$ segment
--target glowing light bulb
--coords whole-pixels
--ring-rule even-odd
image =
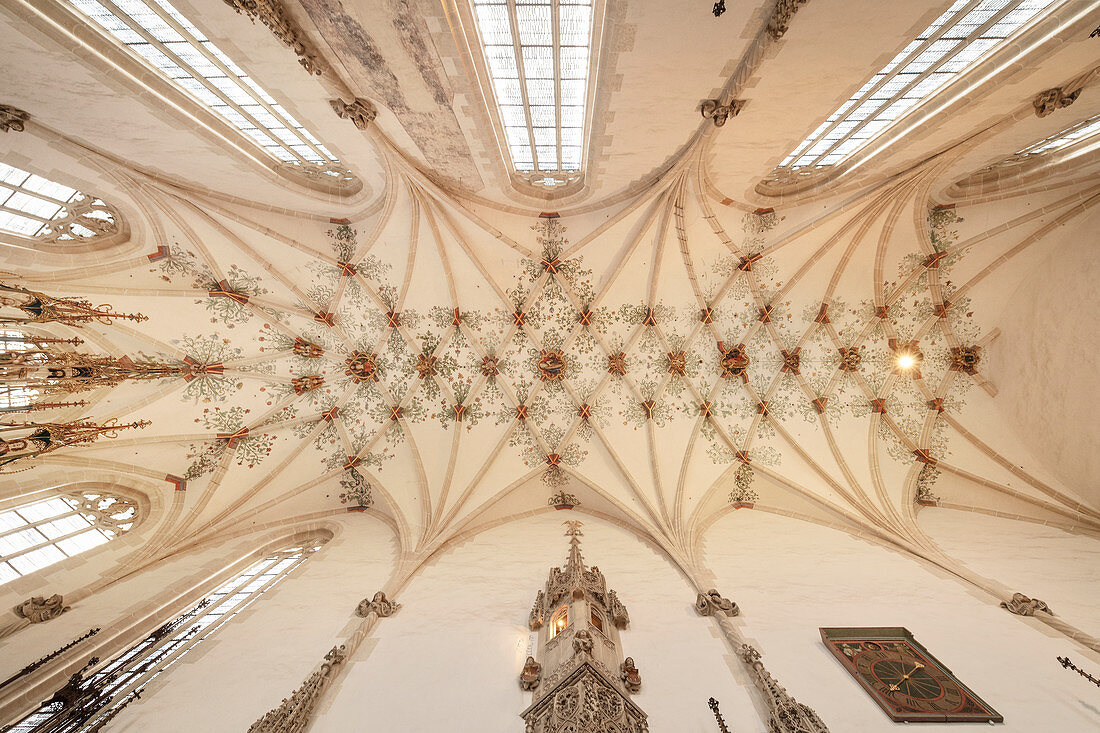
[[[900,369],[906,370],[911,368],[915,365],[916,361],[915,357],[910,354],[901,354],[897,360],[897,364]]]

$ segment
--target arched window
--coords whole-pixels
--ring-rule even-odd
[[[65,494],[23,505],[11,510],[0,512],[0,585],[112,540],[132,528],[137,517],[137,505],[129,499],[104,492],[92,490]]]
[[[115,235],[119,232],[119,217],[113,208],[100,199],[17,167],[0,163],[0,231],[21,237],[48,243],[91,242]]]
[[[766,182],[789,183],[801,176],[812,176],[815,171],[842,163],[908,114],[923,101],[1004,45],[1013,36],[1062,4],[1061,0],[956,0],[952,5],[879,71],[784,159]]]
[[[318,177],[336,188],[357,187],[358,181],[320,141],[174,7],[165,0],[63,0],[128,48],[170,82],[208,109],[221,117],[281,163],[311,178]]]
[[[506,157],[514,174],[528,184],[551,190],[582,180],[586,131],[592,119],[589,110],[591,67],[598,55],[593,53],[594,0],[471,0],[483,57],[491,79],[496,113],[504,133]]]
[[[556,610],[551,619],[550,630],[550,638],[554,638],[559,633],[565,629],[569,624],[569,609],[567,604]]]
[[[10,728],[7,733],[55,733],[59,731],[96,730],[121,712],[124,707],[138,698],[149,683],[285,577],[323,545],[324,540],[315,539],[270,553],[218,588],[184,613],[155,630],[142,640],[108,662],[94,666],[66,686],[66,703],[48,702]]]
[[[604,630],[603,617],[595,608],[591,608],[590,613],[590,623],[592,627],[601,632],[605,631]]]

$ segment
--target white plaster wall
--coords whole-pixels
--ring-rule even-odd
[[[813,707],[834,732],[899,730],[820,642],[819,626],[904,626],[978,695],[1005,716],[1005,731],[1083,733],[1100,730],[1100,710],[1094,685],[1062,669],[1054,657],[1068,654],[1080,664],[1096,669],[1100,655],[1090,654],[1034,619],[1016,617],[999,608],[992,598],[943,573],[898,554],[834,530],[762,512],[740,510],[724,517],[707,532],[706,555],[722,592],[739,602],[743,614],[735,621],[762,653],[767,669],[800,701]],[[1050,563],[1088,563],[1090,555],[1058,550]],[[958,730],[958,724],[921,724],[921,730]],[[735,730],[761,730],[760,725]]]
[[[395,561],[393,536],[386,524],[363,513],[335,519],[343,529],[314,556],[202,643],[148,687],[140,700],[132,704],[105,729],[118,732],[191,733],[195,731],[243,731],[297,688],[339,638],[342,629],[352,617],[356,605],[365,596],[369,596],[387,580]]]
[[[584,520],[582,550],[587,563],[597,565],[628,608],[632,622],[621,636],[625,654],[633,657],[643,676],[642,692],[632,698],[648,714],[653,732],[712,733],[715,724],[706,703],[710,695],[720,698],[736,731],[762,730],[745,690],[730,673],[723,639],[714,637],[716,622],[696,616],[692,608],[694,593],[669,562],[628,532],[577,513],[547,512],[490,530],[449,551],[424,570],[397,597],[405,606],[394,616],[381,620],[349,665],[332,702],[324,706],[313,729],[316,733],[341,733],[364,730],[492,733],[524,730],[519,714],[533,699],[519,688],[517,676],[527,652],[527,619],[537,591],[544,586],[550,566],[564,563],[568,546],[561,523],[566,518]]]
[[[1090,324],[1100,311],[1100,291],[1095,282],[1100,270],[1100,247],[1096,246],[1095,233],[1098,215],[1094,213],[1076,224],[1050,255],[1035,266],[1033,271],[1015,290],[998,323],[1003,335],[991,344],[985,359],[985,370],[1000,390],[996,401],[1004,420],[1050,471],[1094,504],[1100,501],[1100,454],[1095,449],[1097,431],[1094,423],[1100,406],[1100,375],[1094,365],[1100,345],[1100,331]]]
[[[980,575],[998,580],[1013,590],[1045,601],[1062,619],[1095,636],[1100,635],[1100,540],[1038,524],[951,510],[922,509],[919,515],[921,528],[946,552]]]

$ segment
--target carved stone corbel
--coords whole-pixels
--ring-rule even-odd
[[[366,617],[372,612],[382,619],[390,616],[401,608],[401,604],[387,599],[384,592],[378,591],[369,602],[366,598],[358,604],[355,614],[360,617]]]
[[[702,616],[712,616],[720,612],[723,612],[730,616],[734,616],[739,615],[739,609],[736,603],[720,595],[718,591],[712,588],[705,593],[699,593],[695,605],[695,609],[698,614]]]
[[[378,109],[368,100],[356,97],[352,102],[345,102],[340,99],[330,99],[330,104],[338,116],[343,119],[349,119],[359,130],[365,130],[370,122],[376,118]]]
[[[1081,89],[1066,93],[1061,86],[1043,91],[1034,98],[1033,103],[1036,116],[1041,118],[1049,115],[1058,109],[1070,106],[1080,95]]]
[[[346,659],[345,646],[334,646],[325,656],[319,669],[310,675],[300,687],[294,691],[289,698],[284,698],[280,706],[270,711],[250,726],[247,733],[300,733],[308,727],[311,716],[325,688],[335,675],[334,669]]]
[[[741,111],[746,101],[734,99],[723,106],[718,99],[707,99],[702,102],[700,110],[703,117],[711,120],[716,127],[720,127],[724,125],[728,119],[736,116]]]
[[[1046,603],[1038,599],[1031,598],[1021,593],[1014,593],[1010,601],[1002,602],[999,605],[1014,614],[1024,616],[1034,616],[1036,612],[1041,611],[1053,616],[1053,612]]]
[[[531,691],[535,689],[540,685],[542,678],[542,665],[537,662],[532,656],[528,656],[519,677],[522,690]]]
[[[25,130],[25,122],[29,120],[30,116],[27,112],[11,106],[0,104],[0,131],[6,132],[10,131],[21,132]]]
[[[640,673],[633,660],[632,657],[627,657],[620,666],[620,678],[628,691],[632,693],[639,693],[642,682]]]
[[[809,0],[777,0],[774,12],[772,16],[769,20],[766,29],[768,33],[774,40],[778,40],[787,32],[791,19],[801,5],[806,4]]]
[[[45,622],[57,617],[71,609],[65,605],[61,595],[56,594],[48,598],[40,596],[30,598],[13,608],[14,613],[21,618],[27,619],[32,624]]]
[[[301,30],[290,18],[278,0],[223,0],[237,12],[246,15],[253,23],[258,19],[278,38],[287,46],[291,48],[299,58],[299,63],[311,74],[321,75],[322,71],[318,62],[316,53],[306,40]]]

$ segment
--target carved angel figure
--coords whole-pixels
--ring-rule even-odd
[[[41,623],[52,619],[69,610],[70,606],[65,606],[61,595],[57,594],[47,598],[39,596],[33,597],[14,607],[13,611],[18,616],[26,619],[32,623]]]
[[[584,653],[591,654],[593,647],[593,640],[591,635],[586,629],[581,629],[576,632],[573,641],[574,654],[579,654]]]
[[[366,617],[373,611],[378,617],[383,618],[389,617],[401,607],[401,604],[387,599],[384,592],[378,591],[370,601],[364,600],[359,603],[356,609],[356,615],[360,617]]]
[[[520,683],[523,690],[530,691],[535,689],[539,686],[542,676],[542,665],[535,661],[532,656],[528,656],[520,675]]]
[[[636,693],[640,690],[641,684],[641,678],[640,673],[632,658],[628,656],[620,666],[620,677],[628,691],[632,693]]]

